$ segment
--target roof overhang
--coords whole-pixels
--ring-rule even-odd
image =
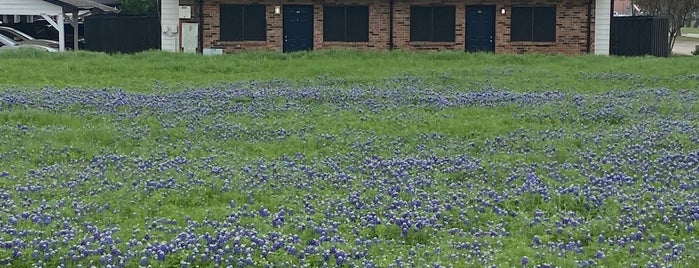
[[[118,13],[119,11],[118,9],[90,0],[43,0],[45,1],[62,7],[65,13],[70,13],[82,11],[89,11],[94,14],[105,13]]]

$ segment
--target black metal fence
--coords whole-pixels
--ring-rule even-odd
[[[113,15],[93,15],[85,17],[85,46],[87,50],[114,53],[132,53],[152,49],[161,49],[160,19],[156,16],[135,16]]]
[[[666,57],[670,55],[669,38],[669,21],[667,17],[632,16],[633,17],[613,17],[611,23],[610,54],[624,56],[637,56],[650,55],[662,57]]]

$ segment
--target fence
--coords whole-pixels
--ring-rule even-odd
[[[632,16],[634,17],[613,17],[611,24],[611,35],[610,54],[624,56],[635,56],[652,55],[662,57],[666,57],[670,55],[669,38],[669,21],[667,17]]]
[[[93,15],[85,17],[84,27],[85,37],[85,46],[87,50],[114,53],[132,53],[152,49],[161,49],[160,19],[156,16],[134,16],[112,15]]]

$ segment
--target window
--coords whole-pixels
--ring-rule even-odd
[[[324,41],[366,42],[369,42],[369,10],[368,6],[324,6],[323,23],[323,32]]]
[[[220,5],[220,35],[222,41],[266,41],[266,14],[264,5]]]
[[[410,31],[410,40],[415,41],[455,42],[455,6],[411,6]]]
[[[511,41],[525,41],[548,42],[555,42],[556,38],[556,11],[555,7],[513,7],[511,13]]]

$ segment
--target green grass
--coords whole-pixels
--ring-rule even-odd
[[[690,33],[693,34],[699,34],[699,28],[688,27],[684,27],[682,28],[681,29],[681,33],[684,34]]]
[[[471,54],[460,52],[408,52],[402,51],[384,52],[324,51],[284,54],[273,52],[255,52],[211,57],[151,51],[130,55],[110,55],[86,52],[49,54],[35,51],[7,51],[0,54],[3,66],[0,70],[0,87],[36,88],[41,87],[88,87],[95,88],[110,87],[123,88],[130,91],[148,92],[243,81],[267,81],[278,80],[299,85],[320,85],[340,87],[350,87],[354,85],[384,85],[393,80],[408,77],[419,77],[422,85],[439,85],[459,89],[470,89],[491,86],[498,88],[510,88],[517,91],[560,91],[597,92],[612,89],[626,89],[646,86],[680,88],[697,88],[697,79],[686,79],[687,75],[694,75],[699,64],[693,58],[632,58],[597,56],[515,55]]]
[[[684,36],[678,36],[676,40],[677,41],[686,42],[690,42],[699,44],[699,38],[690,37]]]
[[[90,236],[83,226],[87,221],[101,229],[118,226],[115,236],[125,242],[133,238],[146,244],[170,240],[183,231],[187,217],[202,224],[205,220],[223,221],[234,212],[255,212],[262,206],[274,213],[282,208],[296,212],[283,227],[274,227],[262,217],[240,217],[233,227],[254,226],[262,238],[274,230],[287,236],[299,235],[303,245],[320,236],[313,227],[326,227],[334,221],[339,223],[337,234],[349,241],[324,243],[323,250],[332,245],[350,252],[356,238],[381,240],[381,244],[367,250],[381,268],[415,250],[416,267],[465,262],[475,258],[472,251],[455,249],[453,243],[479,243],[494,259],[487,264],[519,268],[522,256],[530,256],[532,265],[546,263],[575,268],[575,260],[590,260],[597,250],[605,250],[608,259],[595,261],[603,267],[629,266],[633,262],[643,265],[663,257],[645,254],[654,244],[638,242],[635,256],[623,247],[586,240],[586,235],[627,236],[636,232],[639,226],[620,222],[623,217],[635,217],[649,230],[643,236],[665,234],[679,242],[689,238],[684,222],[675,218],[669,225],[660,225],[656,201],[681,206],[695,196],[691,190],[666,193],[680,188],[670,176],[687,177],[691,169],[670,168],[657,159],[663,154],[685,155],[699,150],[697,133],[677,130],[685,126],[699,129],[697,96],[699,63],[691,57],[653,58],[582,56],[464,54],[455,52],[434,53],[329,51],[289,54],[259,52],[211,57],[154,52],[125,55],[86,53],[47,54],[30,51],[0,52],[0,171],[10,174],[0,179],[1,193],[9,193],[3,213],[15,215],[25,211],[55,214],[72,223],[78,235],[69,244]],[[490,87],[518,92],[561,91],[568,94],[563,100],[531,105],[462,106],[446,108],[401,105],[393,109],[371,111],[362,105],[341,109],[325,100],[298,100],[301,110],[254,113],[209,114],[160,114],[145,107],[138,116],[127,116],[131,108],[92,114],[100,108],[77,104],[56,110],[28,105],[2,106],[3,97],[37,90],[42,87],[95,89],[115,87],[137,92],[162,93],[239,82],[251,87],[256,84],[299,87],[401,89],[414,86],[439,90],[470,91]],[[424,193],[442,203],[464,201],[466,209],[439,210],[443,228],[427,228],[402,236],[400,226],[386,223],[367,229],[348,219],[336,206],[353,207],[347,198],[356,191],[367,205],[380,195],[386,204],[351,211],[361,216],[370,212],[385,214],[389,198],[385,188],[394,185],[403,187],[396,198],[409,202]],[[660,173],[652,191],[646,190],[641,179],[629,186],[617,187],[624,195],[613,193],[597,208],[589,209],[590,200],[583,194],[555,194],[549,202],[539,193],[516,194],[530,169],[551,193],[566,187],[590,188],[590,177],[621,172],[639,178],[645,173]],[[398,167],[370,174],[357,171],[367,158],[416,159],[463,156],[478,162],[481,168],[450,173],[443,170],[410,168],[408,180],[391,179]],[[535,234],[546,242],[583,241],[586,251],[562,257],[555,249],[531,247]],[[13,228],[42,231],[28,236],[27,240],[50,235],[63,226],[23,222]],[[144,182],[171,179],[187,187],[176,189],[145,189]],[[563,226],[559,234],[554,222],[573,212],[585,221],[579,226]],[[298,260],[282,251],[270,254],[264,262],[297,264]],[[190,251],[184,250],[163,263],[153,262],[153,267],[177,267]],[[322,180],[304,181],[306,167],[332,175]],[[697,245],[687,241],[684,256],[687,263],[696,261]],[[427,218],[438,216],[426,210],[403,207],[393,213],[414,212]],[[159,165],[183,156],[188,162],[172,169]],[[192,228],[197,235],[221,231],[204,224]],[[42,191],[20,193],[16,189],[30,185],[45,186]],[[232,104],[261,105],[251,98],[231,99]],[[601,163],[601,158],[623,161],[633,159],[637,165]],[[608,106],[613,107],[610,115],[597,117],[584,114],[597,112]],[[321,266],[322,258],[317,253],[306,259],[311,266]],[[507,229],[512,235],[490,237],[486,231]],[[544,222],[530,226],[536,211],[544,212]],[[139,171],[139,160],[156,163],[153,169]],[[292,159],[298,154],[304,155],[291,167],[280,159]],[[337,180],[337,167],[354,179]],[[315,213],[305,213],[304,200],[316,206]],[[517,214],[499,216],[491,205]],[[31,267],[32,259],[27,258],[13,267]],[[448,234],[450,227],[464,231],[464,236]],[[578,106],[572,99],[577,93],[586,100]],[[151,224],[161,219],[176,220],[175,224]],[[46,199],[50,209],[38,209],[41,199]],[[503,200],[495,200],[489,193],[509,195]],[[410,195],[406,190],[412,183],[419,193]],[[461,192],[465,196],[452,201],[451,193]],[[0,251],[0,260],[11,255],[11,251]],[[290,100],[272,99],[280,107]],[[415,187],[419,179],[434,183]],[[485,232],[481,237],[470,234],[474,229]],[[84,207],[80,216],[73,206],[78,204]],[[213,167],[225,168],[220,174],[213,174]],[[35,245],[30,243],[24,254],[28,256]],[[487,266],[474,259],[472,267]],[[262,184],[259,172],[270,177]],[[63,199],[67,204],[59,208],[55,203]],[[101,159],[121,156],[124,161]],[[70,190],[61,183],[76,183]],[[10,239],[10,234],[2,233],[0,239]],[[141,240],[147,232],[152,242]],[[55,258],[46,266],[58,266]],[[65,246],[57,254],[68,254]],[[126,266],[137,266],[138,258]],[[624,97],[626,92],[641,96]],[[252,258],[261,259],[258,250]]]

